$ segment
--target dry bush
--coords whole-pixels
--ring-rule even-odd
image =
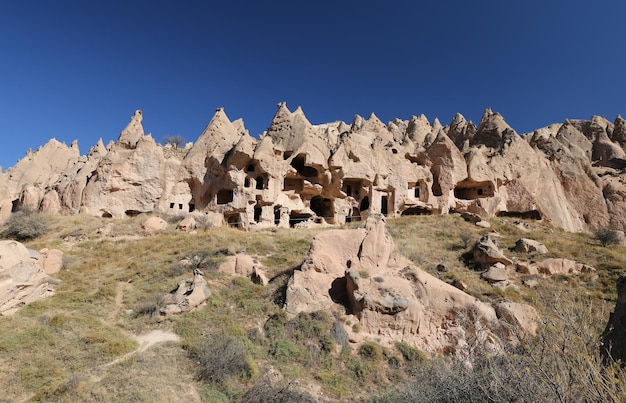
[[[605,227],[598,227],[593,230],[593,238],[599,242],[603,247],[607,247],[607,246],[619,244],[621,241],[620,237],[619,232],[613,229]]]
[[[232,378],[236,380],[246,380],[251,379],[256,376],[258,369],[256,364],[251,355],[251,343],[245,337],[239,336],[229,335],[223,332],[213,332],[215,333],[209,334],[194,353],[195,358],[198,363],[198,378],[205,382],[215,384],[224,384]]]
[[[6,227],[2,236],[20,241],[24,241],[36,238],[41,236],[48,230],[47,218],[43,215],[38,213],[22,212],[17,212],[11,214],[5,225]]]
[[[510,348],[504,354],[492,355],[477,351],[461,360],[440,360],[428,362],[420,367],[413,367],[413,378],[400,389],[373,398],[371,402],[429,402],[504,401],[543,401],[560,402],[583,401],[626,401],[626,378],[624,372],[615,366],[603,366],[599,351],[599,335],[606,318],[602,308],[589,299],[575,293],[563,294],[544,295],[546,306],[552,306],[552,311],[539,328],[537,337],[528,339],[515,348]]]

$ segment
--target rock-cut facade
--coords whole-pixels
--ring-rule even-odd
[[[181,216],[194,212],[220,213],[229,225],[245,228],[286,227],[319,223],[338,224],[361,220],[374,213],[389,216],[470,212],[485,217],[506,215],[543,220],[570,231],[582,231],[603,226],[626,230],[626,147],[626,121],[619,116],[612,122],[596,115],[590,120],[570,120],[520,135],[508,125],[500,114],[487,109],[477,127],[458,113],[446,127],[436,119],[431,123],[424,115],[406,120],[396,119],[385,124],[373,114],[366,119],[357,115],[350,124],[342,121],[315,125],[310,123],[300,108],[291,111],[281,102],[269,127],[258,139],[250,136],[241,119],[231,121],[220,107],[197,140],[183,148],[159,145],[142,127],[143,112],[137,110],[117,140],[105,146],[101,140],[84,155],[79,153],[77,141],[68,146],[53,139],[36,151],[29,151],[24,158],[0,175],[0,221],[6,220],[10,213],[22,210],[69,214],[83,213],[98,216],[120,218],[145,213]]]

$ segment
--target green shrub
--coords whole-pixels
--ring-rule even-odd
[[[400,353],[403,357],[405,361],[410,362],[426,362],[426,355],[420,350],[404,342],[395,342],[395,346]]]
[[[377,343],[373,341],[366,341],[359,347],[358,352],[359,356],[366,360],[377,361],[381,361],[383,357],[383,350],[381,346]]]
[[[20,241],[30,240],[38,237],[44,234],[48,228],[47,220],[43,215],[36,213],[17,212],[12,214],[6,223],[6,227],[4,233],[3,232],[4,237],[11,238]]]
[[[618,231],[610,228],[604,227],[599,227],[594,229],[593,234],[593,238],[600,242],[600,244],[604,247],[611,245],[620,244],[620,237]]]

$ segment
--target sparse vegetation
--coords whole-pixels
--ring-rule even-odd
[[[605,227],[601,227],[594,229],[593,236],[604,248],[611,245],[620,244],[620,237],[618,231],[610,228]]]
[[[41,236],[48,230],[47,217],[42,214],[30,212],[17,212],[12,214],[5,224],[5,228],[3,232],[3,237],[20,241],[30,240]]]
[[[181,136],[176,135],[174,136],[165,136],[164,139],[166,145],[169,144],[176,148],[178,148],[183,144],[185,139]]]
[[[61,281],[55,296],[30,304],[11,317],[0,318],[0,390],[6,400],[85,401],[138,401],[154,399],[175,400],[192,388],[202,401],[311,401],[314,390],[333,401],[347,400],[384,402],[431,401],[625,401],[625,375],[616,367],[602,367],[599,357],[599,338],[615,302],[615,279],[625,271],[626,246],[602,247],[592,234],[571,234],[534,221],[529,223],[531,233],[521,231],[503,218],[492,219],[492,227],[500,233],[499,247],[511,248],[522,235],[546,244],[550,257],[567,257],[597,267],[597,274],[540,278],[532,288],[521,283],[530,276],[514,278],[518,290],[496,290],[465,265],[459,240],[462,233],[475,240],[487,231],[453,216],[419,216],[388,220],[388,227],[400,250],[419,266],[445,281],[458,278],[468,285],[468,292],[484,301],[510,299],[532,303],[545,318],[536,336],[509,348],[508,355],[485,355],[480,351],[463,352],[463,363],[446,358],[433,359],[410,344],[400,342],[390,345],[374,340],[356,345],[348,339],[364,336],[360,325],[340,307],[333,311],[313,312],[290,317],[281,309],[288,278],[304,257],[317,230],[286,230],[245,232],[228,228],[208,229],[197,234],[179,233],[172,228],[150,237],[135,237],[145,216],[122,220],[98,218],[45,216],[49,229],[24,243],[35,250],[50,245],[65,251],[66,269],[57,274]],[[155,319],[152,315],[162,296],[191,275],[192,268],[201,268],[213,293],[205,306],[184,316]],[[242,251],[260,257],[271,283],[263,288],[243,278],[228,278],[215,269],[228,256]],[[138,346],[129,336],[157,328],[172,331],[182,338],[182,343],[164,343],[110,365]],[[103,237],[95,232],[106,224],[112,225],[111,235]],[[523,260],[525,255],[507,250],[506,254]],[[436,266],[444,261],[449,271],[437,271]]]

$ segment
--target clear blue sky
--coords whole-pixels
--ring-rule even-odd
[[[160,143],[166,135],[179,135],[194,142],[217,108],[223,106],[231,119],[242,118],[253,136],[268,128],[278,102],[285,101],[292,111],[300,104],[312,124],[340,120],[350,122],[355,114],[367,116],[374,111],[383,121],[423,114],[447,125],[457,111],[477,123],[487,106],[500,113],[519,134],[569,118],[588,118],[597,113],[613,120],[618,113],[626,114],[626,4],[623,0],[569,1],[554,0],[362,1],[168,1],[0,0],[0,164],[5,170],[23,156],[28,148],[35,149],[53,137],[68,144],[78,138],[82,155],[101,137],[104,141],[115,140],[136,108],[144,110],[144,128]]]

